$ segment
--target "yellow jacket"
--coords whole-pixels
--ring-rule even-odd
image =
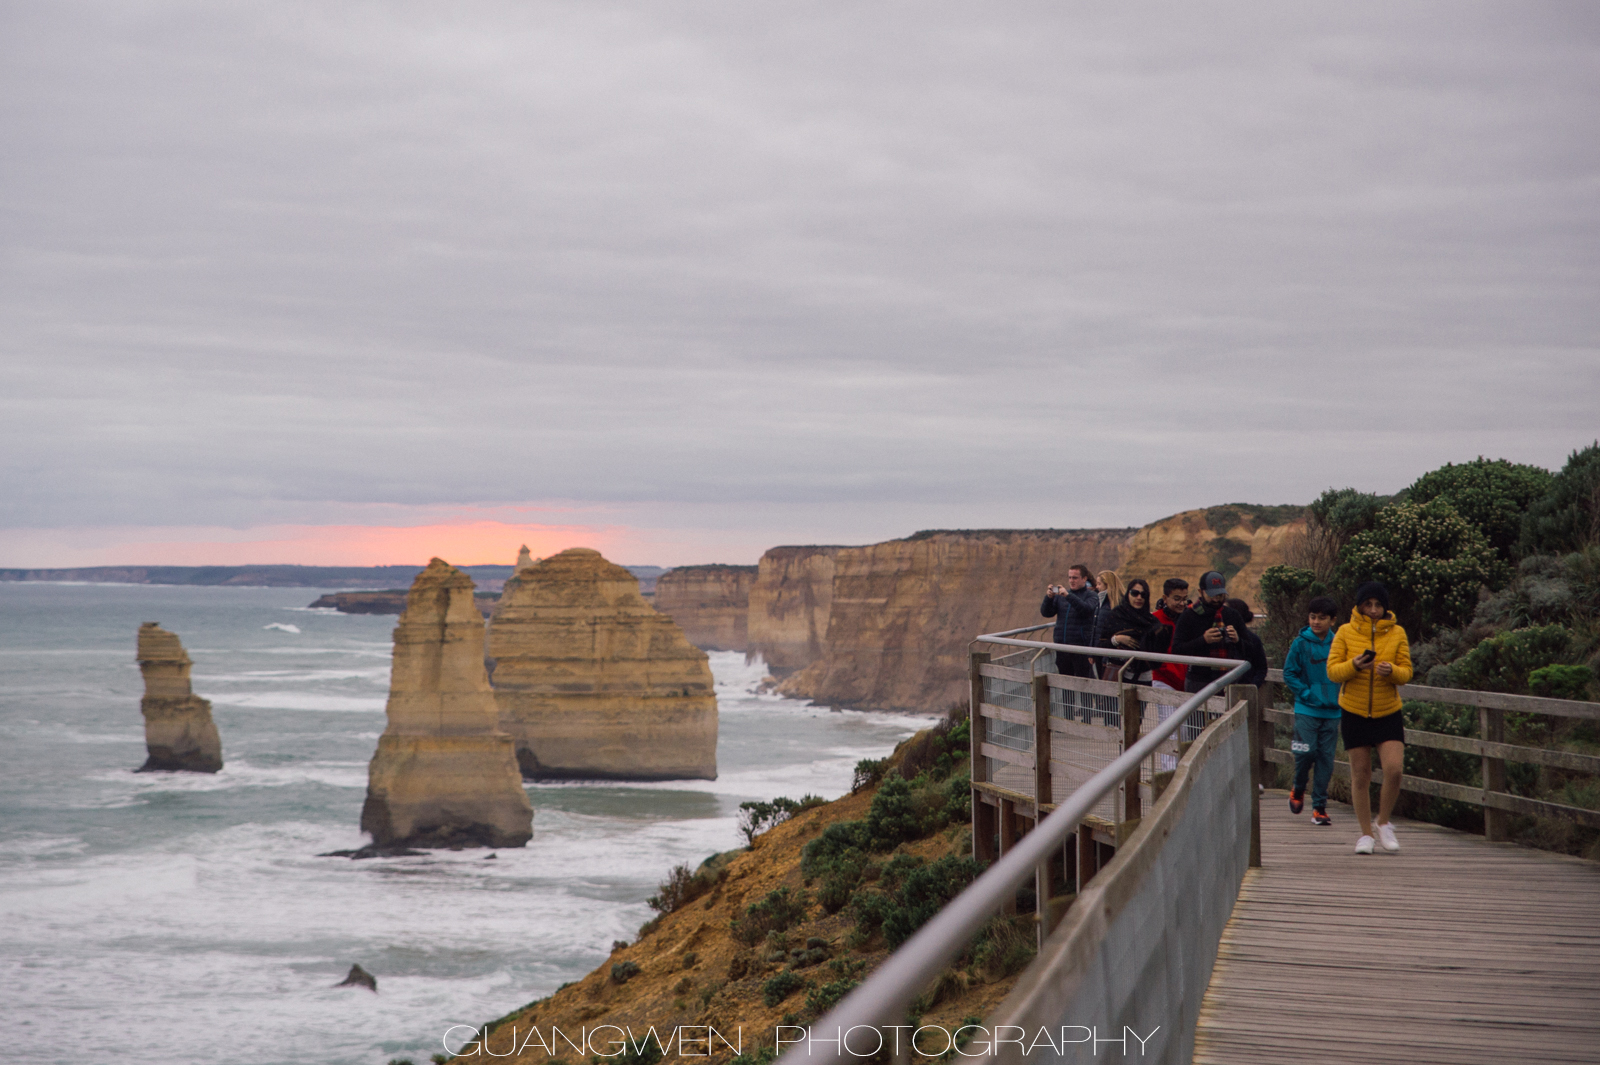
[[[1341,685],[1339,701],[1342,709],[1356,715],[1372,718],[1387,716],[1400,710],[1402,702],[1395,688],[1409,682],[1413,675],[1407,636],[1391,611],[1376,622],[1353,608],[1350,621],[1339,628],[1330,647],[1326,667],[1328,679]],[[1375,652],[1374,669],[1356,670],[1353,660],[1369,648]],[[1394,668],[1387,678],[1378,674],[1375,667],[1378,662],[1389,662]]]

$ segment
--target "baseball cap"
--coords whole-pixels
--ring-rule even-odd
[[[1200,590],[1202,595],[1208,597],[1226,593],[1226,579],[1219,571],[1208,571],[1200,578]]]

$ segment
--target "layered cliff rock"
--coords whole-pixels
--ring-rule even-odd
[[[1134,530],[1038,530],[938,531],[865,547],[837,549],[832,558],[834,573],[824,655],[783,683],[779,690],[831,703],[921,711],[940,710],[967,698],[967,647],[974,635],[1039,623],[1038,606],[1045,586],[1077,562],[1095,569],[1114,569]]]
[[[747,625],[750,590],[758,574],[757,566],[701,565],[674,568],[661,575],[655,586],[654,607],[681,627],[692,644],[705,650],[747,651]]]
[[[396,630],[387,724],[369,768],[369,787],[360,822],[377,847],[516,847],[531,839],[532,808],[518,773],[512,739],[498,728],[499,711],[483,665],[484,620],[474,603],[472,578],[436,557],[413,583]]]
[[[717,710],[713,680],[705,653],[694,647],[676,624],[641,598],[638,579],[589,548],[573,548],[519,570],[507,584],[489,630],[489,656],[495,660],[494,685],[503,728],[513,736],[522,773],[529,778],[670,779],[715,779],[716,771]]]
[[[1260,611],[1259,579],[1266,568],[1286,562],[1287,549],[1296,537],[1305,535],[1305,508],[1296,506],[1264,506],[1233,504],[1183,512],[1136,530],[1117,572],[1126,580],[1141,576],[1151,582],[1154,593],[1159,596],[1161,582],[1174,575],[1188,580],[1193,591],[1201,574],[1214,568],[1228,577],[1229,594],[1243,599]]]
[[[757,578],[749,593],[748,653],[761,656],[775,676],[786,676],[818,660],[824,654],[833,594],[834,556],[847,548],[832,546],[782,546],[769,549],[759,561]]]
[[[147,760],[138,771],[182,771],[216,773],[223,765],[219,734],[208,701],[193,694],[190,676],[192,664],[177,635],[161,628],[157,622],[145,622],[138,630],[136,652],[145,687],[141,703],[147,746]]]

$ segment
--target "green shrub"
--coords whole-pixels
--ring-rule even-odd
[[[674,912],[710,891],[726,875],[725,868],[712,872],[704,867],[698,871],[691,871],[687,865],[681,864],[672,869],[665,880],[658,885],[658,893],[647,900],[647,904],[653,909],[663,914]]]
[[[441,1053],[435,1053],[430,1056],[430,1061],[435,1065],[445,1065],[450,1060],[448,1055]]]
[[[783,797],[775,798],[769,802],[749,801],[741,803],[739,819],[740,829],[748,843],[753,842],[754,837],[799,813],[826,804],[827,800],[815,795],[807,795],[798,801]]]
[[[1022,917],[1000,917],[991,918],[980,932],[971,951],[973,967],[997,979],[1012,975],[1026,966],[1037,953],[1031,929],[1021,927],[1029,919]]]
[[[1537,466],[1515,464],[1503,459],[1489,460],[1480,457],[1472,462],[1446,465],[1423,475],[1409,487],[1406,494],[1410,503],[1423,504],[1437,499],[1449,503],[1459,515],[1476,527],[1504,561],[1510,561],[1520,536],[1523,515],[1532,504],[1548,495],[1554,479],[1550,472]]]
[[[857,886],[860,882],[864,863],[857,861],[837,861],[823,876],[817,892],[817,900],[827,914],[834,914],[847,906]]]
[[[623,1040],[623,1050],[618,1054],[609,1056],[597,1055],[591,1058],[592,1065],[657,1065],[662,1059],[664,1055],[659,1038],[653,1041],[647,1036],[642,1043],[635,1045],[632,1040]]]
[[[731,1059],[728,1065],[770,1065],[777,1057],[776,1046],[760,1048],[751,1052],[738,1054]]]
[[[887,759],[861,759],[855,766],[851,790],[853,794],[879,782],[882,778],[887,768]]]
[[[768,1008],[776,1007],[791,994],[807,985],[809,982],[791,970],[783,970],[767,980],[762,986],[763,1001]]]
[[[1547,625],[1501,632],[1482,641],[1469,653],[1449,666],[1449,676],[1454,686],[1468,689],[1520,694],[1528,690],[1531,674],[1543,667],[1556,663],[1568,654],[1571,643],[1570,631],[1559,625]]]
[[[760,942],[772,931],[782,932],[804,919],[809,903],[808,894],[803,890],[795,892],[785,885],[774,890],[763,899],[747,907],[745,913],[731,922],[732,934],[740,942],[750,946]]]
[[[1574,665],[1554,664],[1535,669],[1528,674],[1528,687],[1532,694],[1551,698],[1575,700],[1587,700],[1595,680],[1595,671],[1587,665]]]
[[[857,979],[843,978],[814,988],[808,993],[805,1004],[806,1011],[817,1018],[825,1013],[840,1001],[861,982]]]
[[[929,864],[910,870],[897,890],[893,906],[883,915],[882,928],[885,940],[891,949],[897,948],[976,878],[983,869],[983,864],[963,856],[947,855]]]
[[[1511,570],[1477,529],[1441,498],[1423,504],[1399,503],[1384,507],[1376,516],[1372,528],[1353,537],[1341,555],[1337,575],[1342,584],[1352,588],[1366,580],[1381,580],[1390,590],[1392,608],[1413,638],[1424,639],[1440,626],[1460,626],[1471,618],[1477,605],[1480,584],[1496,590],[1509,582]]]
[[[635,962],[630,960],[611,964],[610,973],[611,982],[621,985],[641,973],[641,967]]]
[[[913,797],[910,783],[897,772],[890,772],[884,778],[872,800],[866,820],[866,831],[869,849],[882,851],[891,849],[900,843],[919,838],[922,834],[920,821]]]
[[[1560,554],[1581,551],[1600,542],[1600,441],[1579,451],[1574,451],[1564,466],[1552,479],[1548,492],[1529,507],[1522,520],[1519,547],[1523,554]]]

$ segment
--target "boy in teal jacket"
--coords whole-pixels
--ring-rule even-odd
[[[1339,686],[1329,681],[1326,670],[1337,606],[1330,598],[1318,596],[1308,606],[1308,624],[1294,640],[1285,659],[1283,671],[1285,684],[1294,694],[1294,735],[1291,745],[1295,763],[1294,783],[1290,798],[1290,809],[1295,814],[1302,813],[1307,779],[1315,769],[1312,793],[1313,823],[1320,826],[1331,825],[1326,806],[1340,724]]]

